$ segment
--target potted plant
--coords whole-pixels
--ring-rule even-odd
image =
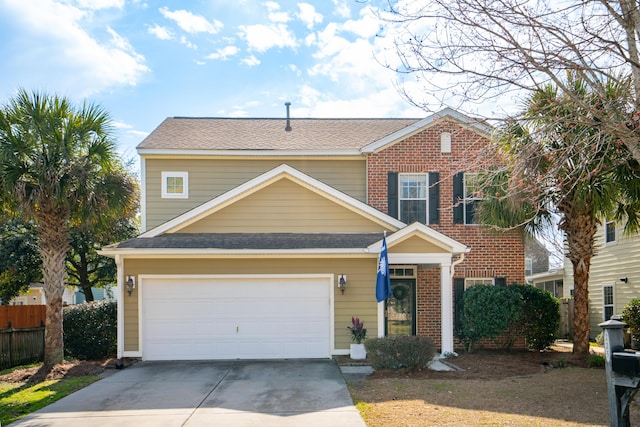
[[[366,330],[363,325],[363,321],[360,321],[358,317],[352,317],[352,326],[347,327],[351,332],[351,338],[353,342],[350,346],[350,355],[351,359],[357,360],[361,360],[366,358],[366,350],[363,342],[366,338]]]

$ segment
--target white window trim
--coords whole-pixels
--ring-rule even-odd
[[[603,307],[602,305],[603,310],[602,315],[603,321],[606,321],[605,316],[606,318],[606,307],[612,307],[612,316],[615,315],[615,288],[614,283],[607,283],[603,284],[602,292],[602,296],[603,300],[602,299]],[[607,288],[611,288],[612,292],[612,304],[606,304],[605,301],[605,289]]]
[[[533,258],[529,257],[525,257],[525,273],[528,269],[529,270],[531,271],[531,274],[533,274]],[[531,268],[527,268],[528,265]]]
[[[429,174],[422,172],[408,172],[404,173],[398,173],[398,216],[401,221],[402,214],[402,201],[420,201],[424,200],[425,206],[425,224],[429,224],[429,193],[430,189]],[[420,198],[406,198],[402,197],[402,176],[407,176],[410,175],[420,175],[425,178],[426,186],[426,194],[424,199]]]
[[[491,285],[495,286],[495,279],[491,277],[474,277],[470,278],[465,278],[464,286],[465,290],[472,286],[481,285],[481,284],[486,285]],[[480,281],[491,282],[489,283],[471,283],[469,282],[474,282],[476,281]]]
[[[615,221],[606,221],[603,227],[603,238],[605,246],[613,245],[617,244],[618,240],[618,230]],[[607,241],[607,225],[613,223],[614,227],[614,231],[615,235],[613,240],[609,241]]]
[[[470,202],[474,202],[479,201],[483,199],[482,197],[467,197],[467,176],[476,176],[476,182],[480,173],[474,172],[464,172],[463,179],[463,201],[464,205],[463,214],[463,219],[464,225],[469,225],[474,226],[481,225],[477,222],[472,223],[467,219],[467,215],[466,204]]]
[[[188,172],[180,171],[162,171],[161,174],[161,198],[174,198],[184,199],[188,198],[188,192],[189,187]],[[183,179],[183,193],[167,193],[167,179],[172,177],[178,177]]]

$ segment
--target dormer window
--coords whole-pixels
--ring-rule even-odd
[[[161,172],[162,182],[162,198],[188,198],[188,172]]]

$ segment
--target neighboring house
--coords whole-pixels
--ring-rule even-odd
[[[557,298],[569,297],[569,295],[565,295],[564,282],[564,269],[549,269],[549,252],[535,237],[525,237],[525,268],[526,282],[536,287],[547,291]]]
[[[589,282],[590,334],[592,340],[602,331],[598,324],[607,320],[614,314],[619,315],[632,298],[640,298],[640,234],[624,235],[623,226],[612,221],[608,221],[603,226],[599,226],[595,236],[596,246],[596,253],[591,262]],[[566,260],[565,269],[572,281],[572,272],[570,260]]]
[[[36,283],[30,285],[28,291],[22,293],[17,296],[10,301],[8,305],[41,305],[45,304],[44,291],[41,284],[34,284]]]
[[[529,236],[525,238],[525,276],[528,276],[549,271],[549,251],[534,237]]]
[[[8,304],[12,305],[42,305],[46,304],[46,299],[42,283],[41,285],[36,283],[31,285],[28,291],[17,296]],[[64,305],[74,304],[78,304],[86,301],[84,294],[75,286],[65,286],[65,288],[62,296]],[[112,287],[110,288],[92,288],[94,297],[94,300],[116,300],[117,291],[118,290]]]
[[[475,224],[474,206],[481,197],[473,184],[492,128],[449,109],[422,119],[272,119],[167,118],[137,147],[141,160],[143,235],[102,249],[101,254],[115,258],[118,269],[118,357],[139,357],[147,359],[325,358],[349,353],[351,316],[362,319],[370,337],[398,334],[413,334],[431,337],[442,352],[454,351],[455,309],[465,287],[477,284],[503,285],[524,281],[524,244],[521,234],[514,231],[498,234]],[[386,232],[393,296],[385,303],[376,303],[375,284],[382,239]],[[346,290],[337,287],[346,281]]]

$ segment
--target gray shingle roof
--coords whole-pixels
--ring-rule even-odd
[[[356,150],[419,121],[418,119],[291,119],[292,131],[285,131],[286,119],[282,118],[196,118],[175,117],[166,119],[138,145],[137,149],[184,150],[295,150],[309,151]]]
[[[262,250],[311,249],[350,249],[365,248],[382,239],[383,233],[247,233],[196,233],[174,233],[148,238],[135,238],[119,243],[116,248],[161,249],[214,249],[237,250],[247,249]]]

